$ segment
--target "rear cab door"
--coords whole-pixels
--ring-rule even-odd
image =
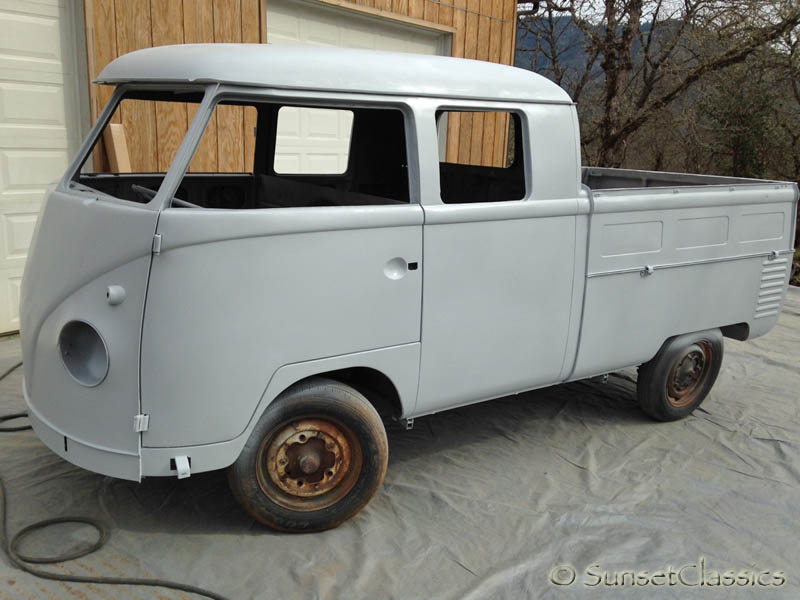
[[[424,233],[424,286],[420,383],[416,414],[423,414],[557,382],[562,378],[569,341],[576,337],[570,326],[576,320],[573,300],[575,275],[578,167],[572,120],[573,107],[567,104],[516,104],[468,101],[428,103],[427,122],[420,126],[420,138],[433,136],[435,118],[441,132],[444,123],[450,131],[437,159],[429,153],[421,157],[422,171],[428,178],[423,183]],[[460,131],[469,128],[482,134],[467,139]],[[436,148],[431,139],[420,143],[421,148]]]

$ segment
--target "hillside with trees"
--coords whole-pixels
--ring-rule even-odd
[[[800,181],[800,3],[792,0],[541,0],[518,5],[516,66],[536,71],[564,87],[578,104],[584,163],[602,166],[692,172]]]

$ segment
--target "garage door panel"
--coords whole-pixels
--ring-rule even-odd
[[[9,267],[19,267],[24,266],[41,202],[41,193],[34,195],[34,199],[26,199],[26,194],[19,194],[18,199],[16,194],[4,194],[2,201],[5,209],[0,217],[0,264]]]
[[[64,105],[63,88],[54,85],[6,82],[0,82],[0,122],[5,123],[38,124],[64,125],[64,113],[57,111],[53,111],[53,106]]]
[[[39,127],[33,128],[21,126],[10,126],[0,125],[0,147],[8,147],[12,146],[23,149],[34,149],[38,148],[57,149],[66,148],[68,143],[67,135],[63,127]]]
[[[376,45],[375,33],[367,28],[358,27],[354,27],[349,29],[344,29],[341,34],[342,46],[345,47],[374,50]]]
[[[24,63],[15,59],[9,59],[0,54],[0,80],[11,80],[18,82],[50,83],[59,85],[63,84],[63,72],[50,63]]]
[[[9,269],[5,269],[0,274],[4,283],[2,296],[0,299],[0,321],[7,323],[8,330],[15,330],[19,329],[19,307],[20,289],[24,267]]]
[[[426,40],[408,40],[406,43],[405,49],[404,51],[412,53],[427,54],[437,54],[438,52],[430,47]]]
[[[292,15],[272,10],[272,3],[268,3],[268,43],[297,43],[301,36],[299,19]]]
[[[301,157],[300,153],[281,153],[280,155],[276,155],[275,158],[274,168],[277,173],[299,173],[304,171],[301,168]]]
[[[310,173],[337,173],[343,170],[341,166],[338,154],[334,153],[327,154],[325,153],[307,153],[304,171]]]
[[[67,72],[62,59],[62,14],[69,10],[56,0],[16,1],[0,0],[0,127],[0,332],[18,330],[19,289],[29,245],[40,206],[47,189],[63,174],[69,159],[70,140],[67,128],[65,86],[75,78],[74,72]],[[71,121],[76,122],[78,116],[72,116]]]
[[[43,193],[48,185],[52,184],[66,168],[68,161],[66,150],[58,151],[36,150],[0,150],[0,193],[9,190],[16,190],[34,187],[40,188]]]
[[[309,21],[303,21],[306,28],[304,43],[334,47],[341,47],[341,36],[337,26],[333,23],[329,23]]]
[[[5,243],[3,246],[3,259],[25,259],[27,254],[27,250],[31,242],[38,214],[38,212],[22,212],[3,215],[3,219],[5,238]]]
[[[322,140],[331,139],[335,139],[339,137],[340,131],[338,115],[338,111],[321,109],[315,110],[305,110],[301,113],[306,115],[303,134],[310,139]]]
[[[0,52],[18,56],[20,60],[31,61],[47,61],[54,62],[60,65],[61,59],[59,25],[57,17],[36,16],[26,13],[20,13],[10,12],[0,9],[0,31],[4,32],[0,39]],[[27,3],[20,3],[21,7]]]

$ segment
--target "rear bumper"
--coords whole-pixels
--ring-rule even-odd
[[[84,440],[78,440],[51,424],[35,409],[30,400],[24,380],[23,381],[23,392],[31,424],[35,432],[43,443],[52,451],[65,460],[87,470],[118,478],[136,481],[141,480],[141,468],[140,457],[136,454],[131,454],[94,445]]]

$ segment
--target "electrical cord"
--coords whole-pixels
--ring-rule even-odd
[[[9,421],[28,417],[27,412],[21,412],[5,415],[0,415],[0,424]],[[0,433],[5,432],[17,432],[32,429],[31,425],[19,425],[21,426],[0,427]],[[10,374],[24,364],[21,361],[6,370],[0,377],[0,382]]]
[[[30,566],[30,564],[49,564],[70,561],[90,554],[102,548],[110,538],[110,530],[103,522],[92,518],[77,516],[71,516],[48,519],[28,525],[9,539],[7,532],[7,495],[3,479],[0,476],[0,545],[11,563],[19,569],[36,577],[62,582],[159,587],[191,593],[215,600],[229,600],[223,596],[205,589],[177,582],[162,579],[99,577],[55,573]],[[19,547],[23,539],[35,531],[60,523],[79,523],[89,525],[98,531],[98,540],[90,546],[59,555],[44,557],[31,556],[20,552]],[[29,416],[25,411],[6,415],[0,415],[0,423]],[[30,425],[17,426],[0,428],[0,433],[15,432],[33,429]],[[22,365],[21,361],[0,375],[0,382]]]

